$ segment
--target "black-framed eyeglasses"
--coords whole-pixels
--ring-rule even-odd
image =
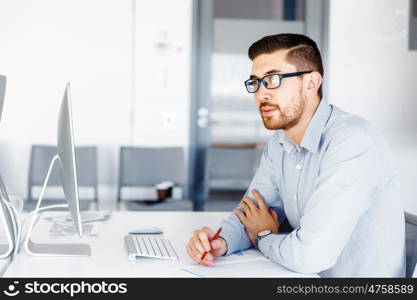
[[[262,83],[266,89],[275,89],[279,87],[283,78],[294,77],[313,72],[314,71],[303,71],[301,72],[288,73],[280,74],[276,73],[272,74],[269,74],[261,78],[253,78],[249,79],[244,82],[246,88],[249,93],[254,93],[258,91]]]

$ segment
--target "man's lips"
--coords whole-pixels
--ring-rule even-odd
[[[263,116],[267,116],[272,114],[278,109],[276,108],[262,108],[261,111]]]

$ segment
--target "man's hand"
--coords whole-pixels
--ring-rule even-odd
[[[198,263],[208,266],[214,266],[214,258],[224,255],[227,251],[227,246],[226,242],[223,238],[219,237],[214,240],[210,242],[210,240],[216,233],[206,226],[201,229],[195,230],[193,235],[190,239],[186,247],[187,252],[192,259]],[[209,251],[202,262],[201,257],[205,251]]]
[[[247,197],[244,197],[239,206],[245,211],[243,212],[238,208],[235,209],[234,212],[240,220],[245,227],[248,236],[254,245],[255,243],[257,234],[262,231],[267,230],[271,230],[272,233],[278,233],[279,227],[279,222],[277,214],[273,209],[268,208],[265,204],[264,200],[258,190],[254,189],[253,188],[252,193],[256,199],[257,205],[255,204],[253,200]]]

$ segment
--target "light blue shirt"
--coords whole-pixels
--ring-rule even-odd
[[[323,277],[405,277],[405,227],[402,203],[399,191],[398,178],[392,156],[384,139],[366,120],[348,113],[328,103],[323,99],[317,109],[306,131],[300,146],[286,136],[283,130],[276,131],[264,150],[259,167],[250,185],[246,195],[252,198],[251,189],[256,188],[262,194],[267,205],[277,211],[281,224],[286,217],[294,230],[288,234],[271,234],[260,241],[259,248],[270,260],[296,272],[305,273],[317,273]],[[221,225],[223,229],[221,235],[227,242],[229,254],[252,246],[243,226],[233,212]]]

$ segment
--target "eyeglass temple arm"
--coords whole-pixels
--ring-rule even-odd
[[[290,77],[298,76],[309,73],[314,72],[312,71],[303,71],[301,72],[288,73],[284,74],[279,74],[281,78],[285,78]]]

